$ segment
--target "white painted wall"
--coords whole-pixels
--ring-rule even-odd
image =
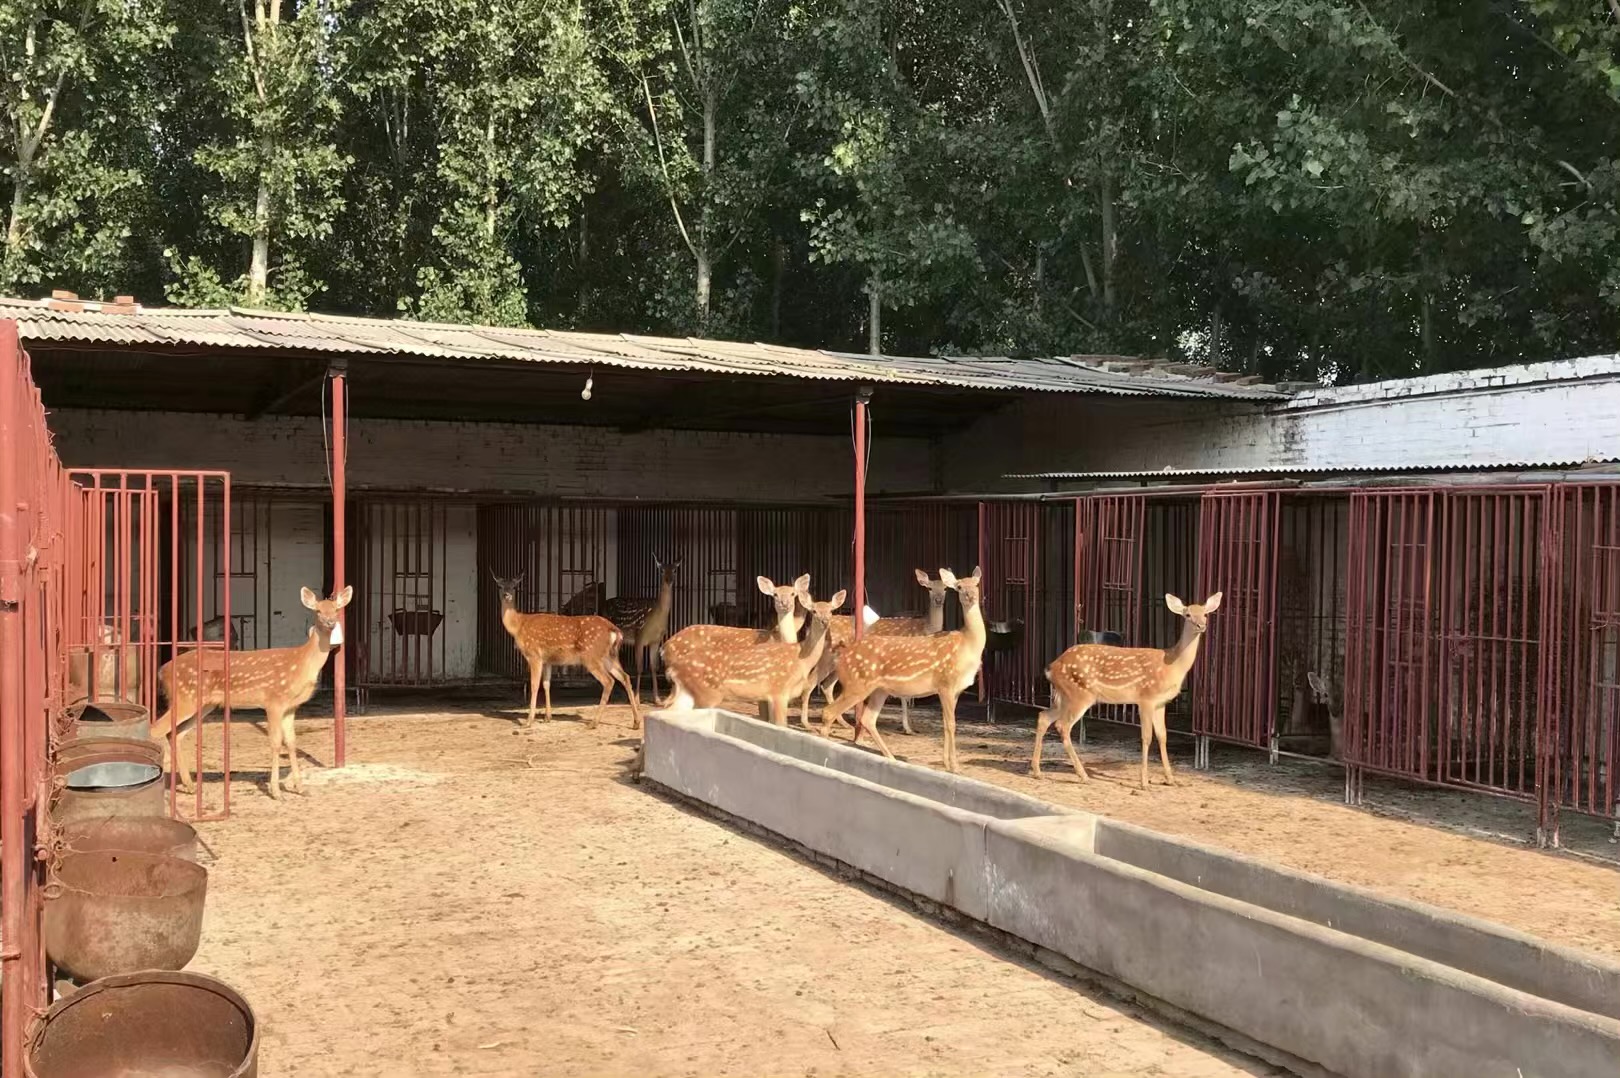
[[[1000,483],[1007,473],[1255,469],[1397,471],[1463,465],[1478,466],[1563,465],[1620,458],[1620,357],[1610,356],[1410,379],[1306,392],[1280,405],[1136,398],[1029,398],[975,424],[962,436],[945,442],[945,484],[952,490],[1028,489],[1031,484]]]
[[[555,497],[743,502],[789,502],[850,494],[854,483],[849,440],[840,437],[664,431],[627,435],[610,428],[453,423],[355,419],[351,422],[348,479],[351,490],[519,491]],[[61,459],[76,467],[227,469],[237,484],[322,486],[327,482],[326,450],[319,419],[270,417],[251,422],[234,416],[62,409],[48,418]],[[917,439],[878,439],[870,466],[868,490],[914,492],[930,489],[930,444]]]

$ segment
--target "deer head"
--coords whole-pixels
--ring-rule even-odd
[[[672,563],[666,564],[658,556],[654,555],[655,565],[660,572],[662,585],[668,586],[674,583],[678,571],[684,560],[684,556],[677,557]]]
[[[339,611],[351,601],[353,594],[352,586],[346,586],[342,591],[321,600],[312,589],[305,587],[301,588],[300,597],[304,606],[314,612],[316,624],[312,630],[321,646],[327,649],[339,647],[344,643],[342,630],[339,620]]]
[[[918,568],[914,570],[916,581],[929,592],[929,603],[931,611],[942,611],[946,603],[947,596],[950,588],[942,579],[932,579],[925,570]]]
[[[1207,631],[1207,615],[1218,609],[1222,601],[1223,595],[1220,591],[1209,596],[1202,604],[1186,604],[1173,594],[1165,594],[1166,606],[1174,613],[1184,618],[1189,629],[1198,635]]]
[[[976,608],[980,602],[982,579],[981,568],[976,566],[970,577],[958,578],[950,569],[944,568],[939,569],[940,582],[943,586],[957,591],[964,615]]]
[[[795,604],[802,600],[805,609],[809,610],[813,601],[809,592],[810,574],[803,574],[790,585],[778,585],[762,574],[755,579],[760,591],[773,600],[775,621],[778,623],[795,613]]]
[[[824,634],[828,631],[836,610],[842,606],[846,599],[846,590],[840,590],[825,602],[813,600],[808,590],[808,576],[799,578],[806,583],[805,589],[795,593],[798,600],[804,609],[811,617],[812,631],[806,637],[807,641]]]
[[[521,573],[510,579],[500,577],[491,570],[491,575],[496,585],[503,609],[515,609],[518,590],[525,576]]]

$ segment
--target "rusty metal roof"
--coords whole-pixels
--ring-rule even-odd
[[[498,360],[761,377],[942,387],[1005,392],[1043,392],[1277,401],[1287,396],[1278,388],[1198,365],[1105,356],[1026,358],[983,356],[871,356],[768,344],[685,338],[472,326],[235,308],[215,310],[145,307],[132,302],[98,303],[60,294],[48,300],[0,299],[0,318],[16,319],[23,343],[169,352],[199,349],[379,357],[401,355],[445,361]]]

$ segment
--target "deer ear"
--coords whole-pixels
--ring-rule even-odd
[[[794,580],[793,584],[794,590],[808,594],[811,581],[811,574],[805,573]]]
[[[971,578],[975,584],[979,584],[982,579],[982,572],[981,567],[976,565]]]
[[[335,603],[338,608],[342,608],[349,604],[353,597],[353,589],[352,585],[346,585],[344,589],[335,598]]]
[[[664,566],[660,557],[656,553],[653,557],[656,569],[662,570]]]
[[[774,596],[775,590],[775,585],[770,579],[762,575],[756,577],[756,582],[759,590],[767,596]]]
[[[1184,615],[1186,612],[1185,604],[1179,598],[1172,594],[1166,593],[1165,598],[1166,605],[1171,612],[1178,615]]]
[[[303,605],[310,610],[316,609],[319,601],[318,597],[314,591],[307,587],[303,587],[300,592],[300,598]]]
[[[672,565],[670,566],[671,570],[680,568],[684,561],[684,555],[683,555],[676,558]]]
[[[928,587],[932,583],[927,573],[921,567],[914,570],[916,579],[921,586]]]
[[[841,589],[832,596],[828,602],[828,605],[831,610],[837,610],[844,604],[846,597],[846,591]]]
[[[958,587],[959,582],[956,576],[951,570],[943,567],[939,569],[939,578],[947,587],[954,588]]]
[[[1223,593],[1217,592],[1208,597],[1203,605],[1206,613],[1214,612],[1220,607],[1223,597]]]
[[[1307,681],[1312,690],[1321,695],[1326,695],[1325,681],[1319,674],[1313,671],[1307,673]]]

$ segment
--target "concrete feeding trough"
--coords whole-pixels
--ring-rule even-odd
[[[1620,965],[1448,911],[1388,897],[1015,793],[993,785],[883,758],[842,744],[720,710],[651,713],[647,718],[644,780],[862,871],[898,889],[951,909],[1280,1054],[1352,1078],[1452,1075],[1528,1075],[1613,1078],[1620,1058]]]

